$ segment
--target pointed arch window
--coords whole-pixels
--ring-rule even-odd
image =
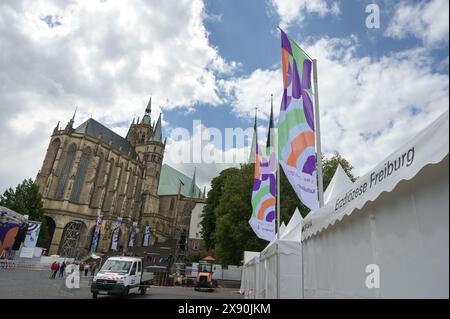
[[[70,201],[75,202],[79,202],[81,192],[83,187],[86,174],[90,159],[91,155],[91,150],[89,147],[84,149],[79,163],[77,172],[71,194],[70,199]]]
[[[66,159],[63,166],[56,191],[55,196],[56,199],[63,199],[64,195],[65,188],[66,188],[71,168],[72,168],[73,163],[75,156],[76,150],[76,146],[75,144],[71,144],[68,150]]]
[[[55,160],[61,143],[59,137],[51,142],[50,146],[48,150],[46,158],[44,162],[42,173],[45,176],[49,175],[51,172],[54,165]]]

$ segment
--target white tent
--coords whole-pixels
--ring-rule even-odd
[[[258,274],[259,278],[257,286],[256,298],[262,299],[266,298],[270,299],[277,298],[277,249],[279,253],[280,277],[280,298],[286,299],[297,298],[302,298],[302,278],[301,274],[302,268],[301,255],[300,236],[294,236],[293,231],[301,224],[302,218],[297,208],[286,227],[284,224],[280,226],[280,238],[270,243],[261,253],[258,260]]]
[[[352,187],[353,183],[348,176],[340,164],[338,166],[333,176],[324,193],[324,203],[326,204],[336,197],[339,194],[348,189]]]
[[[253,269],[249,269],[249,261],[256,257],[259,257],[259,252],[248,251],[244,251],[244,256],[242,272],[241,279],[240,293],[246,295],[247,295],[249,291],[249,287],[251,286],[250,281],[255,281],[256,279],[254,274],[250,273]]]
[[[244,284],[242,288],[245,298],[250,299],[256,299],[256,293],[259,288],[259,253],[255,256],[243,266],[243,272]]]
[[[259,289],[257,294],[257,298],[263,298],[272,299],[277,298],[277,248],[279,252],[280,278],[280,299],[303,298],[302,279],[302,266],[301,245],[299,241],[292,241],[280,239],[270,243],[261,253],[259,259],[260,266],[259,273]]]
[[[270,243],[258,257],[254,257],[247,265],[255,281],[251,286],[257,293],[249,294],[250,298],[276,298],[277,286],[276,278],[277,264],[276,252],[280,250],[280,298],[301,298],[303,290],[305,298],[449,298],[449,156],[449,115],[447,111],[418,135],[388,157],[367,174],[354,183],[348,183],[338,168],[335,174],[334,181],[327,190],[327,202],[324,207],[307,216],[301,223],[294,216],[281,234],[281,239]],[[304,290],[302,284],[302,266],[304,278]],[[343,183],[348,187],[342,191]]]
[[[449,168],[448,163],[449,141],[449,115],[448,111],[406,144],[388,157],[372,170],[313,214],[309,214],[303,222],[303,245],[305,298],[449,298]]]
[[[302,217],[297,209],[286,227],[284,223],[280,226],[281,239],[270,242],[266,248],[261,253],[251,252],[244,252],[244,261],[243,272],[240,291],[244,294],[246,298],[252,299],[277,298],[277,249],[279,249],[280,257],[280,279],[281,285],[280,294],[281,298],[302,298],[301,256],[300,243],[300,235],[294,236],[293,230],[296,230],[301,223]]]

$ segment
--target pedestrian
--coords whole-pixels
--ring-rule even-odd
[[[55,260],[52,264],[51,262],[50,270],[51,268],[51,273],[49,278],[51,279],[54,278],[53,276],[55,268],[55,264],[56,262]]]
[[[64,272],[66,267],[66,264],[64,260],[60,267],[59,272],[59,278],[62,278],[64,276]]]
[[[90,267],[88,263],[85,263],[84,266],[84,275],[87,276],[89,271]]]
[[[56,261],[54,261],[51,266],[52,273],[51,278],[51,279],[55,279],[57,273],[60,267],[59,263]]]
[[[91,268],[91,276],[95,276],[96,266],[96,264],[94,263]]]

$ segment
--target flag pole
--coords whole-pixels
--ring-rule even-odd
[[[277,202],[276,200],[277,206],[277,219],[276,217],[277,223],[277,240],[281,239],[280,238],[280,214],[281,216],[280,209],[280,169],[278,151],[278,128],[276,131],[276,147],[275,151],[277,155],[276,157],[277,165],[277,174],[276,178],[277,182]],[[280,257],[279,244],[277,241],[277,250],[276,248],[277,256],[277,299],[280,299]]]
[[[320,121],[319,106],[318,87],[317,60],[313,58],[313,70],[314,92],[315,118],[316,140],[317,162],[318,191],[319,208],[324,206],[323,189],[323,183],[322,160],[321,142],[320,127]]]

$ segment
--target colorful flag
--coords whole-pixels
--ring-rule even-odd
[[[135,240],[136,236],[137,227],[138,223],[133,221],[128,244],[128,247],[133,247],[134,245]]]
[[[269,160],[265,160],[258,144],[256,141],[255,168],[252,198],[252,205],[253,211],[249,223],[256,234],[259,238],[269,241],[273,241],[275,238],[275,224],[276,190],[276,159],[275,152],[271,151]]]
[[[115,227],[113,231],[112,239],[111,250],[116,251],[118,250],[118,245],[120,233],[120,228],[122,224],[123,220],[123,218],[122,217],[118,217],[116,222]]]
[[[278,147],[280,164],[293,188],[303,204],[313,211],[318,208],[317,182],[317,176],[315,142],[314,115],[313,97],[311,76],[312,62],[302,49],[281,30],[283,83],[283,96],[280,111],[278,126]]]
[[[144,232],[143,242],[142,246],[146,247],[149,246],[150,242],[151,235],[150,226],[146,224]]]
[[[99,238],[101,227],[103,220],[103,215],[99,215],[101,216],[98,216],[94,232],[91,245],[90,250],[91,253],[95,252],[97,248]]]

